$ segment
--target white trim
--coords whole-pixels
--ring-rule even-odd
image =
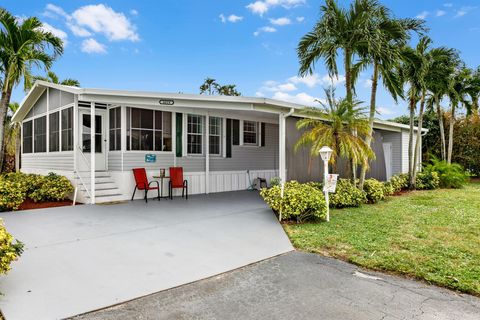
[[[121,161],[121,170],[123,173],[124,169],[124,153],[126,152],[127,136],[127,126],[126,115],[127,117],[126,106],[121,105],[123,106],[120,106],[121,110]]]
[[[239,146],[243,146],[244,142],[243,141],[243,122],[244,120],[242,119],[240,120],[239,121]]]
[[[176,122],[177,114],[176,112],[172,112],[172,123],[171,127],[172,135],[172,150],[174,161],[174,162],[173,166],[176,167],[177,165],[177,145]]]
[[[95,102],[91,102],[90,105],[90,142],[90,169],[91,178],[90,176],[91,196],[91,204],[95,204],[95,173],[96,163],[95,159],[96,153],[95,136],[96,132],[95,109]]]
[[[209,134],[210,136],[209,127],[209,121],[210,117],[207,112],[207,114],[205,117],[205,122],[206,124],[204,132],[205,132],[205,160],[205,175],[206,173],[205,180],[205,189],[207,195],[209,192],[209,181],[210,175],[209,177],[210,167],[210,162],[209,141]]]
[[[285,183],[286,181],[286,135],[285,137],[286,127],[285,129],[286,120],[285,116],[283,114],[279,114],[279,175],[281,183]]]
[[[222,157],[225,158],[226,158],[227,154],[226,156],[227,143],[226,136],[227,124],[227,120],[226,118],[222,118]]]
[[[47,103],[46,110],[47,108],[46,115],[46,153],[48,154],[50,153],[49,148],[50,129],[49,122],[50,114],[49,110],[50,110],[49,92],[50,88],[47,87],[46,91],[47,97]]]

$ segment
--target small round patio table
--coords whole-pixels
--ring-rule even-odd
[[[160,198],[168,199],[169,197],[168,195],[166,196],[163,195],[163,185],[164,179],[171,179],[169,178],[171,177],[167,176],[154,175],[153,178],[156,179],[160,180]]]

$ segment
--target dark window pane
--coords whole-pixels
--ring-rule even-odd
[[[115,130],[110,130],[109,139],[109,149],[112,150],[117,150],[116,147],[116,142],[115,137],[116,135]]]
[[[160,111],[155,111],[155,129],[157,130],[161,130],[162,128],[162,121],[163,117],[162,116],[162,112]]]
[[[102,132],[102,117],[98,115],[96,115],[95,118],[95,133],[97,134],[101,134]]]
[[[166,137],[164,134],[163,141],[163,150],[161,151],[172,151],[172,138],[170,137]]]
[[[102,153],[103,145],[102,135],[101,134],[97,134],[96,136],[95,134],[95,152],[98,153]]]
[[[140,128],[141,126],[141,109],[135,108],[131,108],[131,124],[132,128]]]
[[[220,137],[218,136],[210,136],[209,139],[209,150],[210,154],[220,154]]]
[[[140,130],[132,129],[131,132],[131,150],[141,150],[140,147]]]
[[[49,115],[49,150],[50,152],[54,152],[59,151],[59,124],[60,126],[59,119],[59,114],[60,113],[56,112]]]
[[[141,150],[154,150],[153,147],[153,131],[149,130],[141,130]]]
[[[23,129],[22,127],[23,133],[23,153],[32,153],[32,121],[28,121],[23,123]]]
[[[141,109],[141,126],[138,128],[147,129],[153,129],[153,110]]]
[[[46,116],[44,116],[34,120],[34,152],[46,152]]]
[[[61,150],[64,151],[69,151],[73,150],[73,108],[71,107],[72,108],[65,109],[61,111],[61,126],[62,146]]]
[[[116,129],[116,133],[115,137],[116,141],[116,149],[114,150],[121,150],[121,129]]]
[[[155,131],[155,150],[160,151],[164,150],[163,149],[162,142],[162,132],[160,131]]]
[[[116,127],[116,116],[115,118],[116,113],[115,109],[110,109],[109,112],[109,129],[117,128]]]

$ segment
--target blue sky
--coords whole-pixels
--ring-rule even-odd
[[[206,77],[212,77],[222,84],[236,84],[242,95],[270,97],[302,103],[312,103],[313,99],[323,97],[323,88],[330,83],[322,63],[318,64],[314,76],[307,78],[298,78],[298,62],[295,50],[300,38],[311,29],[319,15],[319,7],[324,1],[298,0],[227,1],[223,0],[198,1],[193,0],[135,1],[48,1],[14,0],[1,5],[19,17],[36,15],[45,23],[44,28],[51,30],[67,42],[64,54],[51,68],[62,78],[68,77],[78,79],[83,87],[122,89],[169,92],[198,93],[200,85]],[[437,0],[383,0],[384,4],[398,17],[420,17],[426,20],[435,46],[449,46],[459,50],[464,61],[471,67],[479,66],[480,4],[478,0],[441,1]],[[378,98],[380,118],[388,119],[406,113],[406,102],[400,101],[398,105],[381,89]],[[358,99],[368,102],[370,70],[366,70],[362,75],[357,87]],[[22,88],[16,88],[12,101],[21,101],[24,95]],[[343,95],[342,80],[341,76],[338,81],[337,97]],[[342,0],[339,3],[346,5],[350,1]]]

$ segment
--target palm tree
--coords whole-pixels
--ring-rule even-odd
[[[456,70],[455,74],[451,77],[448,95],[450,102],[451,110],[450,108],[449,130],[449,134],[447,156],[447,163],[451,163],[452,158],[453,144],[453,140],[455,117],[456,110],[461,103],[465,106],[468,106],[468,103],[466,99],[467,93],[467,82],[469,70],[463,66],[463,67]]]
[[[373,133],[373,127],[376,111],[376,98],[378,82],[382,78],[383,84],[396,102],[398,97],[403,97],[403,87],[398,72],[398,66],[402,58],[402,48],[410,38],[410,31],[420,32],[424,30],[423,21],[415,19],[393,19],[388,9],[382,8],[373,12],[378,15],[376,20],[378,24],[368,43],[367,52],[362,53],[362,60],[358,64],[373,64],[373,69],[369,119],[370,133],[365,140],[368,145],[371,146],[371,137]],[[362,166],[360,177],[359,189],[363,189],[365,179],[368,166]]]
[[[217,93],[218,93],[220,86],[216,81],[217,80],[207,77],[204,82],[200,87],[200,94],[203,94],[207,93],[210,95]]]
[[[34,76],[33,79],[35,80],[39,80],[53,83],[62,85],[80,87],[80,83],[77,79],[67,78],[61,81],[59,79],[57,75],[52,71],[48,71],[46,76],[45,77],[41,76]]]
[[[360,102],[355,100],[353,106],[345,99],[335,100],[334,89],[325,89],[327,104],[320,102],[322,108],[308,108],[304,109],[303,114],[307,117],[297,121],[297,130],[305,130],[295,145],[296,150],[303,146],[309,146],[311,157],[317,157],[322,146],[326,145],[331,147],[333,151],[332,156],[330,161],[335,168],[337,158],[351,159],[356,164],[362,164],[367,159],[375,159],[375,154],[371,148],[361,137],[369,135],[369,125],[368,120],[365,115],[364,109],[360,107]]]
[[[31,17],[20,21],[13,15],[4,9],[0,8],[0,70],[3,74],[3,80],[1,88],[0,111],[0,144],[0,164],[3,163],[4,151],[4,127],[5,119],[10,101],[12,90],[23,78],[25,87],[27,88],[32,79],[31,70],[32,66],[41,67],[49,69],[56,58],[63,53],[63,44],[62,40],[51,33],[41,29],[42,23],[35,17]]]
[[[240,96],[241,94],[240,92],[236,90],[236,85],[223,85],[225,86],[221,86],[218,90],[219,95],[232,96]]]
[[[15,153],[15,169],[18,173],[20,166],[20,155],[21,139],[20,124],[11,122],[11,118],[16,111],[20,108],[18,103],[9,103],[9,110],[5,119],[4,135],[5,137],[5,146],[4,151],[8,154]]]
[[[471,104],[467,110],[467,116],[473,115],[478,116],[479,114],[479,110],[480,88],[480,67],[477,67],[477,69],[470,72],[470,76],[467,80],[467,94],[469,95]]]

